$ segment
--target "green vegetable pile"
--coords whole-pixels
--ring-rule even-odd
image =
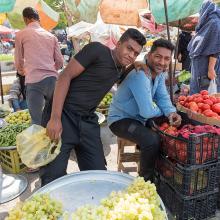
[[[0,147],[3,146],[1,147],[15,146],[16,144],[16,138],[17,134],[21,133],[23,130],[30,126],[31,125],[23,124],[10,124],[12,125],[8,125],[5,127],[0,129]]]
[[[191,76],[191,73],[185,70],[181,71],[178,77],[177,76],[178,82],[182,83],[190,80]]]

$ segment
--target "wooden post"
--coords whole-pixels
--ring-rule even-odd
[[[169,67],[169,81],[170,91],[170,95],[172,103],[173,103],[174,100],[173,95],[173,81],[172,66],[172,61]],[[168,1],[164,0],[164,4],[165,14],[166,21],[167,33],[168,39],[171,43],[170,34],[168,20],[168,15],[167,6],[167,2]]]
[[[3,90],[2,78],[1,67],[1,61],[0,63],[0,85],[1,89],[0,87],[1,95],[1,99],[3,105],[4,103]]]

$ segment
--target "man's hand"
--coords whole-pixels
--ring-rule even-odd
[[[54,142],[58,143],[61,137],[62,129],[62,123],[60,119],[56,118],[55,119],[51,118],[48,123],[46,129],[46,133],[52,141],[56,141]]]
[[[168,117],[170,125],[173,126],[177,127],[181,125],[181,120],[182,122],[181,116],[175,112],[173,113],[171,113]]]
[[[181,64],[182,59],[182,55],[180,53],[178,56],[178,62],[180,62]]]
[[[208,73],[208,77],[210,80],[214,80],[216,77],[216,72],[214,68],[209,68]]]
[[[148,73],[149,69],[147,65],[142,62],[138,61],[135,61],[134,63],[134,67],[136,70],[137,71],[142,70],[146,73]]]

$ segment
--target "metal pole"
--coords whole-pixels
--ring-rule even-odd
[[[181,22],[179,19],[178,26],[177,41],[176,43],[175,52],[174,56],[175,60],[174,68],[173,75],[175,78],[176,67],[178,55],[178,50],[179,42],[179,38],[180,26]]]
[[[1,89],[0,87],[1,95],[1,99],[3,105],[4,103],[3,90],[2,79],[1,66],[1,61],[0,63],[0,85]]]
[[[174,99],[173,98],[173,80],[172,67],[172,63],[171,61],[169,68],[169,81],[170,91],[170,95],[172,103],[173,103]],[[168,14],[167,5],[167,1],[165,0],[164,1],[165,17],[166,21],[167,33],[168,39],[171,43],[170,34],[168,20]]]

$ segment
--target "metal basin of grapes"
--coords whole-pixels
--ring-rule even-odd
[[[58,200],[62,202],[65,211],[72,213],[79,207],[87,204],[91,204],[98,205],[102,199],[107,197],[112,191],[117,191],[122,190],[128,186],[134,179],[132,176],[118,172],[108,171],[82,171],[78,172],[64,176],[52,182],[41,188],[33,194],[45,193],[49,193],[51,197]],[[161,199],[161,206],[164,211],[165,207]]]

